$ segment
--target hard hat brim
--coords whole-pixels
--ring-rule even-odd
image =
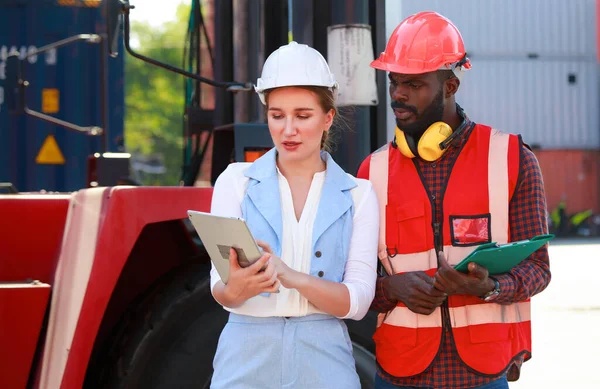
[[[377,60],[372,61],[370,65],[371,67],[376,69],[394,73],[405,74],[422,74],[431,72],[439,70],[439,68],[427,69],[426,68],[422,69],[416,69],[412,67],[407,67],[395,64],[391,64],[384,62],[379,59],[375,59]]]
[[[439,71],[440,70],[451,70],[456,72],[454,66],[448,67],[444,66],[424,67],[419,69],[414,67],[409,67],[396,64],[391,64],[383,61],[378,58],[370,63],[370,65],[373,69],[381,70],[393,73],[404,74],[409,74],[413,75],[418,74],[422,74]],[[467,66],[460,66],[462,71],[467,70],[471,68],[470,61]]]
[[[332,93],[335,100],[337,100],[337,93],[339,86],[337,82],[334,82],[333,85],[323,84],[318,85],[312,84],[293,84],[277,86],[261,88],[260,89],[255,85],[255,91],[258,95],[260,100],[263,105],[266,105],[265,92],[271,90],[282,88],[291,87],[321,87],[329,89]]]

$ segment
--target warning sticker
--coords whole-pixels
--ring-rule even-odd
[[[61,165],[65,164],[65,159],[58,145],[56,140],[53,135],[48,135],[41,147],[36,159],[36,164],[52,164]]]
[[[54,88],[43,88],[42,91],[42,113],[54,114],[59,112],[59,100],[60,94],[58,89]]]

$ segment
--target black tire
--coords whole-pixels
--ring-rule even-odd
[[[356,365],[356,369],[360,379],[362,389],[374,389],[374,381],[376,373],[376,365],[375,356],[369,351],[365,348],[353,341],[353,353]]]
[[[210,293],[209,271],[210,265],[193,263],[177,270],[160,281],[158,286],[125,319],[116,341],[112,348],[112,363],[104,367],[101,382],[89,382],[89,388],[126,389],[167,388],[171,389],[208,388],[212,375],[212,362],[220,333],[227,320],[228,313],[215,302]]]
[[[102,378],[86,380],[86,388],[120,389],[196,389],[209,388],[213,370],[212,363],[219,336],[227,320],[228,313],[215,302],[211,295],[208,272],[210,265],[190,264],[166,277],[125,319],[111,352],[110,362],[103,367]],[[373,388],[373,383],[375,364],[373,354],[353,339],[356,365],[364,389]]]

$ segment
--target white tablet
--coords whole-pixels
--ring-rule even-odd
[[[213,263],[223,282],[227,284],[229,267],[229,252],[232,247],[235,249],[238,255],[238,261],[241,267],[246,267],[250,265],[260,258],[262,254],[245,221],[240,218],[224,217],[198,211],[188,210],[188,216],[204,245]]]

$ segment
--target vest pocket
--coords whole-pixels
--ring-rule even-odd
[[[414,348],[417,343],[417,328],[408,328],[404,327],[400,329],[395,326],[384,323],[374,332],[373,339],[377,348],[384,349],[389,349],[394,352],[401,353]]]
[[[456,247],[464,247],[475,246],[491,242],[490,225],[491,227],[491,214],[474,215],[450,215],[449,220],[452,245]]]
[[[481,303],[483,304],[465,305],[468,326],[469,338],[472,343],[476,344],[481,343],[504,342],[512,338],[511,327],[509,324],[500,322],[501,318],[492,316],[483,312],[485,306],[491,303]]]
[[[421,252],[426,245],[427,227],[425,217],[425,204],[421,201],[410,201],[401,205],[393,204],[386,205],[386,220],[388,220],[386,234],[386,240],[388,244],[388,249],[391,255],[398,253],[397,248],[402,247],[402,253]]]
[[[472,326],[469,327],[469,335],[471,343],[480,343],[503,342],[508,340],[512,338],[511,334],[511,330],[509,325],[501,323],[495,323],[491,324],[484,324]]]
[[[500,310],[493,310],[491,311],[487,308],[504,307],[491,303],[485,303],[476,297],[464,295],[454,295],[449,298],[451,308],[450,313],[453,327],[453,331],[459,341],[464,342],[469,342],[473,344],[499,342],[507,341],[512,338],[512,333],[510,329],[510,325],[502,322],[504,315]]]

